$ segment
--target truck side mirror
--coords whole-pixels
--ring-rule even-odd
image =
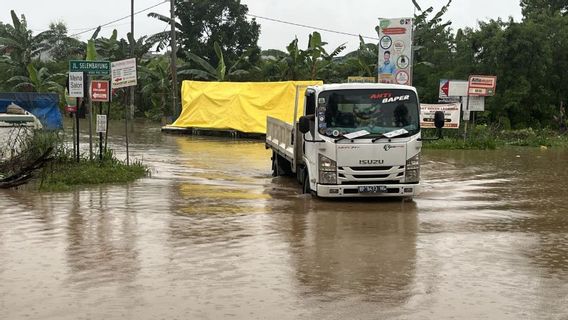
[[[305,134],[310,131],[310,121],[308,117],[304,116],[301,116],[299,120],[299,131],[303,134]]]
[[[445,125],[445,116],[443,111],[436,111],[434,115],[434,123],[436,128],[439,129],[443,128]]]
[[[312,90],[308,89],[305,94],[306,98],[305,104],[306,110],[305,114],[307,115],[311,115],[315,114],[316,105],[315,92]]]

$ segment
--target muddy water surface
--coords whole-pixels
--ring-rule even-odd
[[[426,151],[423,158],[423,194],[413,201],[324,201],[300,194],[295,180],[270,176],[270,154],[261,142],[202,137],[161,135],[158,127],[138,124],[132,137],[132,156],[142,160],[152,168],[152,176],[128,185],[91,187],[68,193],[38,193],[26,191],[0,191],[0,319],[453,319],[568,319],[568,188],[567,151],[527,149],[492,151]],[[110,140],[117,150],[122,142],[119,131]]]

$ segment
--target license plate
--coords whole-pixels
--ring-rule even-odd
[[[359,193],[384,193],[388,192],[388,190],[386,186],[360,186],[358,189]]]

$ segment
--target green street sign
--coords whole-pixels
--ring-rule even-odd
[[[69,72],[84,72],[90,75],[110,75],[111,70],[111,66],[109,61],[96,61],[74,60],[69,60]]]

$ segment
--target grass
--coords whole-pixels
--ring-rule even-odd
[[[131,182],[148,175],[148,169],[141,162],[136,162],[130,165],[118,160],[111,155],[106,157],[102,162],[96,161],[90,161],[86,159],[82,159],[78,162],[72,161],[68,159],[60,160],[56,160],[46,166],[41,174],[37,184],[40,191],[67,191],[72,190],[79,186],[106,184],[121,184]]]
[[[540,130],[534,130],[530,128],[518,130],[499,130],[485,126],[478,126],[469,132],[466,139],[463,138],[463,133],[457,131],[444,130],[446,136],[443,140],[425,142],[423,146],[428,149],[487,150],[492,150],[509,146],[537,147],[558,148],[568,148],[568,134],[560,134],[555,131],[546,129]],[[434,134],[428,130],[424,130],[426,136],[431,136]]]
[[[129,165],[115,157],[111,151],[107,151],[103,156],[102,161],[96,160],[91,161],[83,156],[78,163],[74,157],[72,147],[65,143],[65,136],[60,132],[38,131],[16,137],[20,140],[21,150],[12,160],[0,164],[0,171],[6,174],[15,174],[27,164],[32,162],[47,151],[51,150],[50,157],[53,159],[37,172],[34,187],[41,191],[66,191],[74,189],[80,186],[91,185],[126,183],[134,181],[149,174],[147,167],[140,162],[135,162]]]

